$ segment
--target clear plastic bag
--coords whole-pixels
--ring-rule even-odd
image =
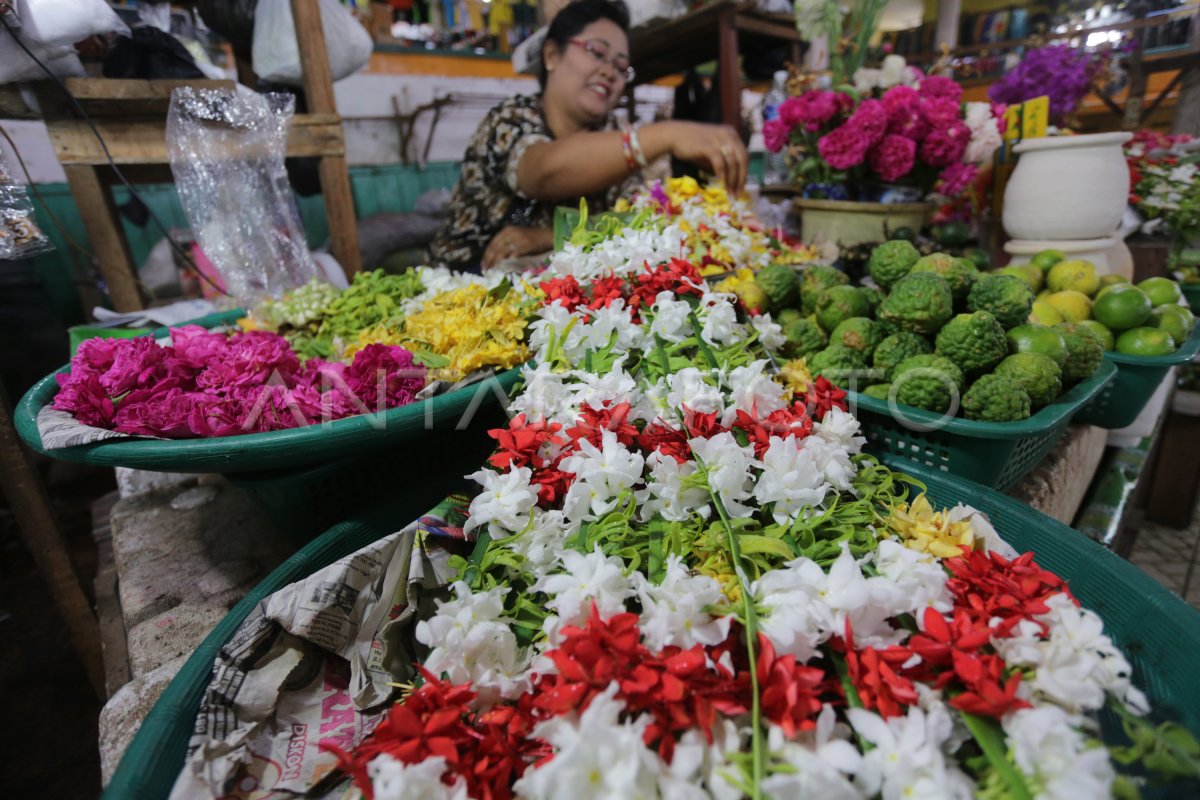
[[[166,137],[170,163],[182,205],[201,249],[220,273],[235,302],[247,307],[301,285],[321,273],[312,259],[284,167],[288,128],[294,111],[295,97],[281,94],[261,95],[242,88],[231,90],[202,90],[186,87],[173,91],[167,122]]]
[[[0,260],[15,260],[31,257],[54,248],[50,240],[40,229],[34,220],[33,208],[24,188],[16,183],[11,174],[2,153],[0,153]]]
[[[256,10],[252,52],[252,61],[255,72],[261,80],[290,86],[301,86],[303,76],[290,0],[259,0]],[[369,34],[347,9],[336,0],[318,0],[332,78],[336,81],[356,72],[368,63],[373,49],[373,44]]]
[[[128,35],[129,29],[105,0],[16,0],[15,4],[23,37],[46,46],[71,45],[92,35],[116,32]]]
[[[21,43],[57,77],[71,77],[84,75],[84,69],[74,49],[70,47],[44,46],[30,40],[18,32],[21,39],[20,44],[5,28],[0,28],[0,85],[19,81],[36,80],[44,80],[46,75],[41,66],[27,54]]]

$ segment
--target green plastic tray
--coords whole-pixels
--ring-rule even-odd
[[[1105,361],[1113,364],[1117,369],[1116,379],[1099,393],[1080,410],[1077,421],[1108,429],[1123,429],[1134,422],[1172,367],[1190,362],[1200,350],[1200,325],[1197,325],[1188,340],[1173,354],[1162,356],[1134,356],[1105,351]]]
[[[339,521],[352,517],[358,510],[399,491],[423,501],[419,507],[431,507],[467,474],[476,471],[496,448],[496,442],[486,434],[489,429],[507,426],[506,416],[497,403],[480,410],[464,429],[437,430],[387,450],[347,457],[316,467],[230,474],[228,480],[247,493],[271,520],[274,526],[291,541],[301,545]]]
[[[446,431],[465,421],[481,409],[495,406],[519,379],[519,367],[478,384],[378,414],[354,416],[323,424],[288,430],[218,438],[183,440],[128,439],[112,440],[77,447],[45,450],[37,430],[37,415],[41,408],[50,403],[58,390],[55,375],[69,370],[69,364],[38,382],[23,397],[14,411],[14,421],[20,438],[35,451],[57,459],[104,466],[118,466],[157,471],[193,473],[230,473],[288,469],[314,465],[404,444],[431,431]],[[232,324],[246,313],[241,309],[203,317],[191,323],[209,327]],[[154,335],[166,336],[169,330],[160,327]]]
[[[1034,550],[1041,565],[1070,581],[1071,589],[1084,605],[1102,614],[1109,634],[1121,646],[1134,667],[1134,682],[1150,696],[1157,717],[1176,719],[1200,736],[1200,681],[1194,681],[1193,664],[1200,659],[1200,614],[1137,568],[1077,532],[1001,494],[932,469],[887,456],[884,463],[923,482],[934,505],[951,506],[963,501],[988,514],[997,531],[1019,551]],[[240,602],[204,640],[149,713],[123,757],[105,793],[104,800],[160,800],[167,797],[182,766],[195,719],[217,653],[258,603],[275,591],[306,576],[416,518],[395,504],[333,527],[289,559]],[[1106,728],[1106,737],[1116,737],[1115,731]]]
[[[991,423],[955,418],[943,422],[941,415],[897,403],[898,417],[894,416],[887,401],[876,399],[850,391],[851,409],[861,421],[869,451],[881,456],[888,455],[934,468],[1001,491],[1010,487],[1041,461],[1052,448],[1080,408],[1103,389],[1115,376],[1116,368],[1106,361],[1091,378],[1078,384],[1025,420],[1007,423]]]

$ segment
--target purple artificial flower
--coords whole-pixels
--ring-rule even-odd
[[[993,102],[1013,105],[1044,95],[1048,96],[1050,107],[1049,115],[1052,122],[1061,123],[1066,116],[1074,111],[1087,93],[1100,68],[1100,64],[1084,51],[1074,49],[1067,45],[1052,45],[1028,51],[1018,65],[990,88],[988,95]]]

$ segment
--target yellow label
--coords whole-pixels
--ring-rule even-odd
[[[1006,124],[1004,140],[1015,141],[1021,139],[1022,126],[1021,122],[1022,110],[1022,106],[1018,105],[1011,105],[1006,108],[1005,114],[1006,120]]]
[[[1049,110],[1049,96],[1041,96],[1027,101],[1022,104],[1022,138],[1026,139],[1044,137],[1047,131]]]

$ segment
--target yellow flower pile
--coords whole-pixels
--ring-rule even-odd
[[[405,317],[400,323],[379,325],[363,331],[345,353],[348,360],[359,350],[371,344],[399,345],[413,351],[425,350],[449,359],[449,364],[429,369],[431,379],[456,381],[479,369],[490,367],[510,368],[526,361],[530,355],[524,342],[527,297],[512,289],[502,298],[491,296],[485,287],[473,284],[437,294],[425,302],[421,309]]]
[[[952,521],[948,510],[935,511],[923,493],[910,504],[900,504],[892,510],[887,523],[888,528],[899,537],[906,547],[941,558],[952,558],[962,555],[961,546],[975,547],[976,535],[972,522],[968,519]]]

